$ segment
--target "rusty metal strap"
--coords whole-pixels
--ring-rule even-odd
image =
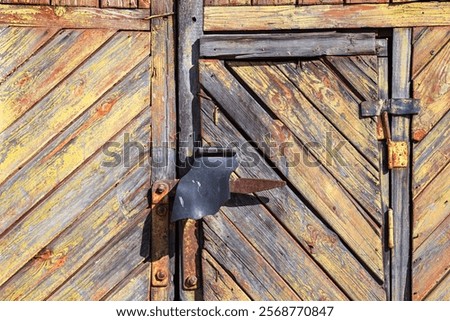
[[[397,115],[410,115],[419,113],[420,109],[421,109],[420,100],[416,99],[407,98],[403,99],[384,99],[373,101],[366,101],[361,103],[361,117],[375,116],[379,116],[382,112],[386,111],[390,114]]]

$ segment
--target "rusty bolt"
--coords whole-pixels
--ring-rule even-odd
[[[158,270],[155,275],[156,280],[158,281],[162,281],[166,279],[167,277],[167,273],[162,270]]]
[[[166,207],[163,205],[158,205],[156,209],[156,211],[157,215],[161,216],[165,216],[166,212]]]
[[[164,184],[159,184],[156,189],[157,190],[155,190],[157,194],[162,194],[167,188],[168,187]]]
[[[187,287],[193,287],[197,285],[198,280],[196,276],[190,276],[186,278],[185,283]]]

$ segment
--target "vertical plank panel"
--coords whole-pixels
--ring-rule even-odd
[[[149,9],[150,7],[150,0],[138,0],[138,7],[142,9]]]
[[[151,98],[152,102],[152,175],[151,179],[152,183],[158,180],[175,178],[176,125],[175,86],[175,72],[174,67],[175,61],[174,32],[174,17],[171,15],[152,19],[151,22],[151,28],[152,38],[151,49],[153,60],[153,69],[151,82],[152,94]],[[151,255],[152,263],[160,259],[168,259],[170,268],[169,283],[168,287],[151,287],[150,300],[174,300],[174,289],[173,276],[175,272],[174,241],[175,243],[174,225],[170,225],[170,232],[167,247],[169,252],[168,257],[162,258],[156,258],[154,251]],[[173,0],[152,0],[151,5],[151,15],[162,15],[174,12],[174,4]]]
[[[179,136],[179,152],[178,159],[181,164],[185,164],[186,158],[193,156],[194,145],[200,145],[200,133],[201,129],[200,120],[200,110],[198,93],[200,92],[198,69],[199,49],[199,39],[203,33],[202,29],[203,23],[203,8],[201,0],[185,0],[179,1],[178,12],[178,102],[179,121],[178,125],[180,129]],[[179,223],[180,236],[179,249],[183,249],[183,242],[185,238],[189,237],[193,240],[198,239],[195,235],[196,229],[194,224],[187,224]],[[196,290],[184,290],[183,286],[180,286],[180,295],[183,300],[194,300],[202,297],[202,290],[200,287]],[[201,270],[200,263],[197,259],[196,266],[197,279],[201,280]],[[180,284],[183,285],[186,277],[183,273],[183,268],[180,274]],[[185,173],[184,166],[179,166],[179,175],[181,176]],[[183,262],[183,253],[179,250],[180,262]],[[201,253],[197,253],[198,258]]]
[[[393,169],[391,175],[391,204],[394,214],[394,248],[392,252],[392,300],[411,300],[411,233],[410,200],[410,167],[402,168]],[[395,28],[393,36],[393,59],[392,82],[392,98],[410,98],[410,76],[411,54],[411,29],[407,28]],[[391,125],[392,139],[397,140],[406,141],[410,150],[410,116],[393,116]]]

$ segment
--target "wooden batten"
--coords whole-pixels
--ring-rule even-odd
[[[221,7],[215,6],[205,7],[204,31],[240,31],[319,29],[348,28],[382,28],[424,26],[435,26],[450,25],[450,3],[442,2],[419,2],[417,3],[407,3],[395,5],[383,4],[364,4],[344,5],[296,6],[292,5],[276,6],[259,6]]]

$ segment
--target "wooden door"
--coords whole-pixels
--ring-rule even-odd
[[[286,180],[287,187],[251,195],[235,195],[218,215],[205,218],[203,223],[204,249],[202,254],[204,298],[208,300],[240,299],[263,300],[385,300],[389,282],[385,275],[383,235],[383,203],[381,186],[385,185],[374,119],[360,119],[359,104],[366,100],[376,100],[386,85],[382,64],[376,54],[349,55],[270,60],[266,57],[255,60],[202,59],[199,68],[201,89],[202,137],[204,144],[227,146],[231,144],[238,147],[241,165],[235,173],[240,177],[255,177]],[[211,49],[214,55],[224,47],[220,45],[214,51],[209,40],[202,43],[201,54]]]
[[[413,184],[412,188],[413,206],[413,252],[412,275],[413,300],[450,300],[450,205],[448,204],[450,195],[449,182],[449,135],[448,130],[450,119],[450,27],[444,27],[415,28],[413,42],[413,60],[412,73],[414,98],[420,99],[422,103],[421,113],[413,121],[413,137],[416,141],[413,147]]]
[[[149,300],[157,291],[160,299],[173,299],[173,282],[165,289],[152,289],[150,280],[151,258],[148,225],[150,211],[148,193],[151,186],[151,173],[161,180],[174,173],[161,166],[152,172],[151,137],[155,137],[153,146],[161,155],[165,152],[161,139],[170,122],[175,122],[174,111],[173,62],[173,2],[157,0],[149,10],[149,1],[139,1],[139,9],[120,9],[0,5],[0,263],[0,300]],[[163,129],[151,123],[161,124],[160,117],[167,120]],[[88,6],[100,6],[100,1],[91,1]],[[152,14],[158,16],[150,22],[148,17]],[[113,7],[120,7],[120,2],[114,2]]]

